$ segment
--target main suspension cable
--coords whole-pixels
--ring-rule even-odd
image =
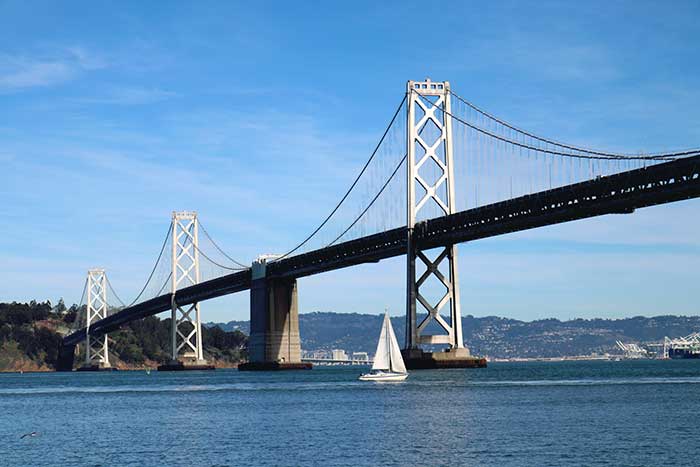
[[[84,321],[84,314],[80,312],[83,305],[84,307],[84,302],[87,290],[88,279],[87,276],[84,282],[84,285],[79,304],[77,305],[76,314],[75,318],[70,327],[71,331],[76,332],[82,328],[82,321]]]
[[[79,305],[78,303],[78,308],[82,307],[83,303],[84,305],[84,300],[86,295],[88,282],[88,279],[87,276],[84,282],[84,285],[80,300]]]
[[[207,231],[200,220],[199,222],[199,226],[202,230],[207,238],[209,239],[216,249],[228,259],[236,265],[246,269],[250,267],[234,259],[224,252],[212,238]]]
[[[115,291],[110,281],[109,282],[109,278],[106,274],[105,277],[108,287],[117,300],[118,300],[122,307],[124,307],[126,306],[124,302],[121,300],[119,296]]]
[[[574,154],[540,148],[515,141],[501,136],[470,123],[458,117],[447,111],[435,103],[419,92],[412,89],[411,92],[416,92],[425,102],[438,109],[446,115],[476,131],[497,140],[537,152],[567,157],[583,159],[604,160],[649,160],[672,161],[684,156],[696,155],[700,155],[700,149],[689,150],[678,152],[645,156],[604,155],[600,156],[592,155]]]
[[[536,135],[515,126],[481,109],[467,100],[450,90],[450,93],[461,102],[482,115],[510,129],[535,140],[573,151],[611,158],[622,159],[639,159],[645,156],[636,156],[632,154],[616,153],[606,152],[570,145]],[[700,149],[687,149],[682,152],[700,152]],[[662,155],[661,153],[646,154],[646,157]]]
[[[331,242],[326,246],[331,246],[348,232],[364,215],[371,207],[383,192],[392,180],[403,164],[407,158],[407,154],[405,154],[389,177],[378,192],[363,211],[359,215],[344,231]]]
[[[241,265],[241,267],[234,268],[227,266],[222,265],[212,259],[207,255],[196,245],[190,240],[190,243],[195,249],[198,252],[206,259],[213,264],[221,268],[228,270],[235,271],[239,271],[244,270],[249,268],[246,266]],[[238,264],[240,263],[235,262]]]
[[[172,223],[171,223],[168,230],[159,254],[146,282],[141,290],[134,300],[130,304],[126,306],[126,308],[130,307],[135,304],[139,300],[146,289],[152,278],[156,270],[164,251],[167,244],[168,239],[172,232]]]
[[[357,176],[352,184],[341,199],[330,213],[316,229],[299,244],[289,251],[273,261],[278,261],[292,254],[304,245],[320,231],[337,211],[348,197],[359,181],[371,162],[374,158],[386,137],[389,132],[407,99],[405,94],[401,101],[382,136],[369,158]]]
[[[171,271],[166,278],[166,279],[156,295],[156,296],[160,296],[170,280],[172,276],[172,271]]]

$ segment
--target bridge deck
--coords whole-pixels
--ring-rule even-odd
[[[415,228],[414,239],[421,248],[444,246],[550,225],[608,214],[632,213],[635,209],[700,197],[700,155],[678,160],[541,192],[421,222]],[[407,227],[402,227],[284,259],[268,265],[268,276],[273,277],[303,277],[363,263],[375,262],[407,253]],[[245,270],[176,291],[177,304],[184,305],[249,289],[251,280],[250,271]],[[125,309],[91,325],[91,335],[97,335],[118,329],[122,324],[168,310],[171,306],[172,294],[166,294]],[[85,328],[64,338],[64,345],[73,345],[85,339]]]

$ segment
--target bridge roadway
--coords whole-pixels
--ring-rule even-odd
[[[414,240],[420,248],[445,246],[555,224],[609,214],[629,214],[640,208],[700,197],[700,155],[662,163],[645,168],[638,169],[520,197],[421,222],[414,228]],[[298,278],[364,263],[368,263],[405,254],[407,250],[407,227],[403,227],[341,243],[270,263],[267,268],[268,277]],[[184,305],[250,289],[251,270],[244,270],[179,290],[176,295],[177,304]],[[91,325],[91,335],[95,336],[116,330],[125,323],[169,310],[174,295],[169,293],[124,309]],[[64,345],[75,345],[85,339],[86,330],[82,329],[64,338]]]

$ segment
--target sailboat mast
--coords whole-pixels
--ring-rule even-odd
[[[389,366],[388,370],[391,371],[392,369],[391,345],[391,343],[389,329],[390,323],[388,315],[388,311],[385,307],[385,318],[384,323],[386,331],[386,346],[389,358]]]

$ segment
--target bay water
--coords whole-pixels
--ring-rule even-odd
[[[380,384],[357,381],[363,367],[317,367],[310,371],[256,373],[231,370],[173,373],[144,372],[0,374],[0,466],[451,466],[700,466],[700,361],[680,361],[620,361],[491,363],[487,369],[413,371],[404,383]],[[37,431],[37,436],[20,438],[23,434]]]

